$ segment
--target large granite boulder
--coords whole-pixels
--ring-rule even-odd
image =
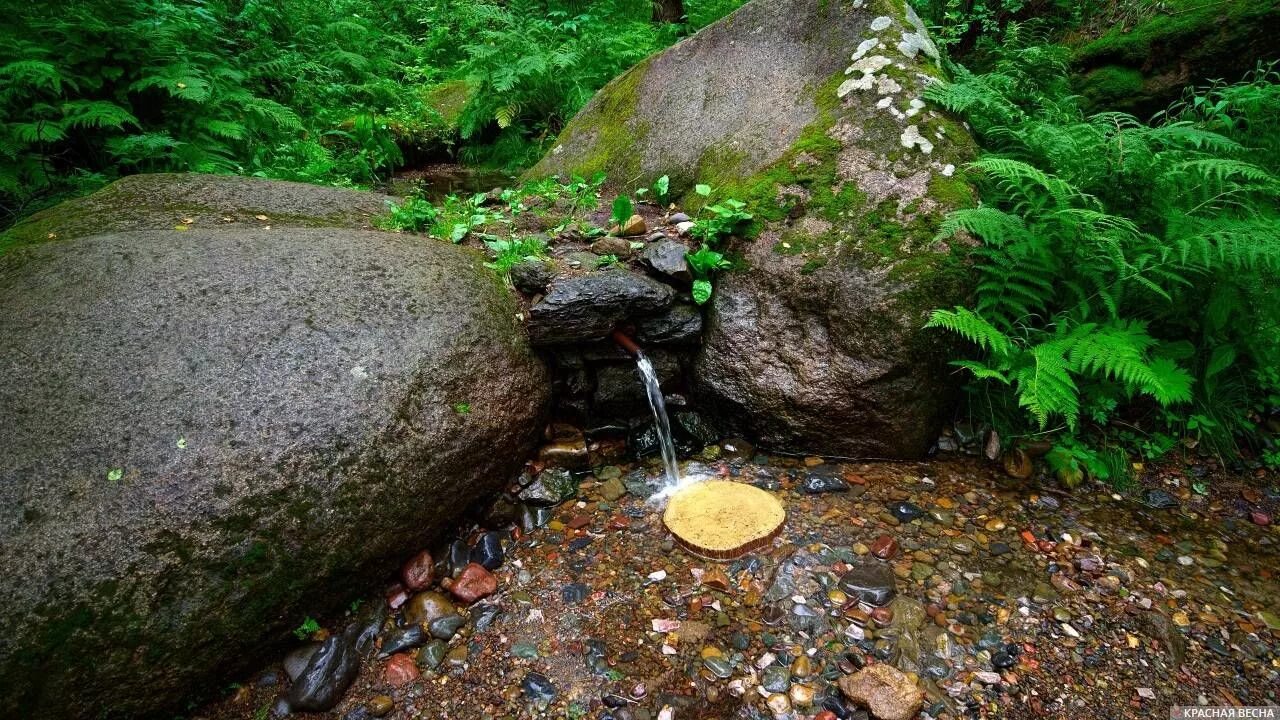
[[[536,438],[548,400],[546,369],[529,348],[514,299],[477,253],[453,245],[395,234],[332,228],[230,226],[203,230],[198,222],[186,231],[165,227],[62,239],[14,248],[0,258],[0,363],[6,379],[0,387],[0,668],[0,716],[29,718],[170,717],[172,709],[275,653],[304,616],[344,607],[453,522],[467,506],[513,477]],[[237,180],[269,199],[275,183]],[[57,210],[44,218],[60,237],[76,234],[56,225]]]
[[[730,196],[746,201],[757,219],[748,237],[730,245],[745,267],[719,277],[697,366],[697,394],[727,428],[736,426],[767,444],[833,455],[911,457],[925,453],[954,397],[954,378],[947,372],[942,335],[921,329],[931,309],[961,303],[969,289],[962,253],[933,239],[945,211],[973,202],[973,192],[958,170],[975,152],[964,126],[929,106],[921,97],[926,86],[940,77],[937,52],[918,17],[900,0],[858,0],[820,3],[807,0],[754,0],[713,26],[634,67],[604,88],[567,127],[552,150],[529,175],[605,173],[632,188],[668,174],[674,195],[696,210],[701,199],[691,191],[695,181],[713,186],[711,201]]]
[[[389,195],[285,181],[267,181],[248,177],[193,174],[142,174],[125,177],[90,195],[73,199],[34,214],[0,236],[0,252],[27,244],[110,232],[142,229],[215,228],[226,229],[300,227],[337,227],[372,229],[374,218],[386,212]]]

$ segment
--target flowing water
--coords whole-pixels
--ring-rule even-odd
[[[637,353],[637,364],[655,420],[666,477],[666,489],[669,493],[680,485],[680,477],[671,432],[669,419],[665,409],[664,401],[658,378],[651,362],[643,353]]]

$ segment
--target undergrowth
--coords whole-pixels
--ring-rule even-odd
[[[687,19],[678,23],[654,22],[648,0],[478,0],[395,0],[378,4],[355,0],[211,0],[183,4],[169,0],[57,0],[41,3],[0,0],[5,23],[0,26],[0,228],[67,195],[91,190],[119,175],[138,172],[183,171],[242,174],[328,184],[366,186],[384,179],[409,157],[432,153],[515,169],[535,159],[569,118],[606,82],[636,61],[736,8],[743,0],[687,0]],[[447,93],[461,108],[441,108],[438,90],[459,79],[466,83],[460,94]]]
[[[981,190],[982,205],[950,214],[940,236],[973,235],[983,240],[972,256],[979,283],[972,304],[934,311],[929,324],[970,340],[979,351],[954,363],[971,375],[971,409],[1010,437],[1047,435],[1057,440],[1053,465],[1118,482],[1115,448],[1152,458],[1178,447],[1214,453],[1226,459],[1253,452],[1273,463],[1276,450],[1261,421],[1280,404],[1280,153],[1280,80],[1273,68],[1260,68],[1242,83],[1189,89],[1184,99],[1151,124],[1114,111],[1086,116],[1067,89],[1067,69],[1061,48],[1031,47],[1006,51],[990,73],[976,74],[957,67],[954,82],[932,87],[929,99],[967,119],[986,152],[966,170]]]

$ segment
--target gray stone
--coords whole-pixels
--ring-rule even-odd
[[[689,248],[683,243],[668,240],[651,243],[641,252],[641,260],[656,273],[686,283],[690,282],[692,278],[686,257]]]
[[[896,581],[893,571],[887,564],[874,561],[863,561],[856,564],[842,576],[839,582],[840,588],[850,595],[859,597],[863,602],[875,606],[883,606],[893,599],[896,591]]]
[[[125,717],[162,714],[275,656],[304,611],[329,614],[395,570],[405,548],[422,547],[476,500],[510,480],[536,439],[548,401],[546,370],[530,350],[515,317],[517,306],[478,253],[398,234],[317,228],[207,230],[145,230],[33,244],[0,256],[0,362],[7,376],[0,388],[0,425],[6,429],[0,465],[0,623],[7,633],[0,650],[0,716],[41,718],[95,716],[104,706]]]
[[[335,706],[357,675],[359,668],[359,655],[343,635],[333,635],[326,639],[312,655],[300,675],[294,680],[287,697],[290,709],[311,712],[326,711]]]
[[[528,294],[534,294],[542,292],[552,280],[554,275],[554,264],[549,260],[531,259],[518,263],[510,269],[508,273],[513,285],[519,290]]]
[[[530,309],[529,335],[535,345],[582,342],[603,339],[624,319],[638,315],[648,315],[664,309],[672,303],[675,293],[671,287],[639,274],[620,268],[559,279],[553,282],[546,295]]]
[[[683,304],[676,304],[663,313],[637,320],[635,339],[643,346],[647,347],[655,345],[692,345],[700,342],[703,328],[703,316],[701,310],[694,306]]]
[[[34,214],[8,231],[8,235],[17,245],[133,230],[160,229],[172,230],[178,225],[189,225],[191,230],[219,228],[246,232],[270,226],[275,230],[290,227],[339,227],[355,229],[373,229],[375,220],[387,212],[388,195],[293,182],[271,181],[227,175],[181,174],[144,174],[127,176],[90,195],[68,201]]]

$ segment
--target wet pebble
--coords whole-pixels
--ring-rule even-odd
[[[483,533],[470,553],[470,562],[476,563],[488,570],[494,570],[501,566],[505,557],[502,542],[502,533],[495,531]]]
[[[534,672],[528,672],[521,681],[521,687],[526,697],[537,702],[549,702],[555,699],[558,691],[549,678],[542,673]]]

